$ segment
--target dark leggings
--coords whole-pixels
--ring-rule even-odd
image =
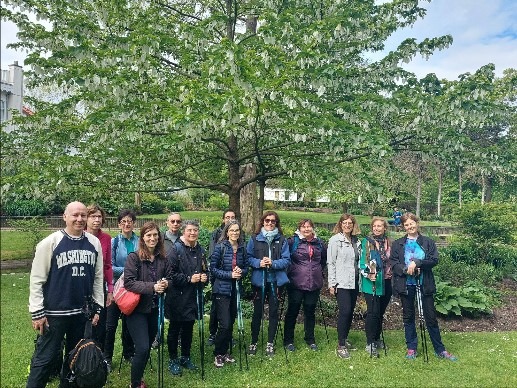
[[[216,309],[216,314],[218,321],[218,327],[215,342],[214,355],[223,355],[231,351],[231,343],[233,328],[237,313],[236,298],[235,287],[233,287],[231,296],[227,296],[216,294],[214,298],[214,302]]]
[[[296,321],[300,308],[303,303],[304,317],[304,330],[305,334],[304,339],[308,345],[315,343],[315,336],[314,332],[315,324],[315,312],[320,292],[320,289],[309,291],[302,290],[292,287],[288,287],[288,307],[285,315],[284,338],[284,345],[294,344],[294,334]]]
[[[262,301],[263,297],[268,302],[269,306],[268,340],[266,342],[273,343],[275,338],[279,317],[278,315],[279,299],[282,294],[282,287],[277,287],[268,282],[264,289],[264,297],[262,294],[263,287],[254,287],[254,301],[253,299],[254,308],[251,325],[251,343],[257,344],[263,316],[263,305]]]
[[[131,381],[132,387],[139,387],[143,376],[145,367],[149,357],[150,347],[156,336],[158,328],[158,308],[153,308],[150,313],[144,313],[134,312],[126,318],[127,320],[127,325],[135,346],[135,353],[132,360],[131,371]]]
[[[193,337],[193,328],[195,321],[176,321],[170,320],[169,325],[167,339],[169,358],[173,360],[177,359],[178,355],[178,339],[181,331],[181,355],[184,357],[190,357],[190,354]]]
[[[384,314],[392,296],[392,288],[390,280],[386,280],[384,286],[384,295],[375,297],[371,294],[364,293],[364,297],[367,305],[367,312],[365,325],[365,329],[367,340],[367,344],[371,344],[372,342],[380,340],[384,315]]]
[[[345,346],[345,342],[348,336],[352,322],[353,314],[355,307],[358,295],[358,288],[357,285],[355,289],[345,289],[339,288],[337,289],[338,317],[337,327],[338,335],[339,346]]]

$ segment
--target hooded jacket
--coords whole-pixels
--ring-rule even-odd
[[[315,236],[309,241],[297,231],[294,236],[288,239],[288,243],[291,253],[291,263],[288,269],[287,273],[291,286],[297,289],[305,291],[314,291],[323,287],[323,271],[326,266],[327,256],[327,250],[321,239]],[[298,238],[298,243],[295,248],[295,242]]]

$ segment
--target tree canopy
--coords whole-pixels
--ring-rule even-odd
[[[493,112],[478,109],[493,79],[493,66],[489,65],[453,85],[444,85],[434,78],[419,80],[400,66],[416,55],[428,56],[452,43],[451,36],[405,41],[379,61],[368,60],[368,53],[383,50],[385,40],[400,27],[411,25],[426,13],[415,0],[398,0],[378,5],[374,0],[294,0],[119,1],[3,0],[2,17],[17,23],[20,42],[11,46],[29,51],[26,62],[33,70],[26,72],[29,87],[47,85],[65,91],[60,100],[31,100],[37,114],[29,118],[18,118],[18,130],[3,134],[3,193],[27,192],[48,198],[64,190],[108,192],[170,192],[185,188],[209,188],[229,195],[231,208],[240,209],[239,193],[247,184],[286,176],[315,184],[339,175],[343,163],[366,157],[377,159],[400,149],[460,149],[468,138],[465,127],[476,128]],[[244,174],[244,167],[253,165],[252,173]],[[27,16],[28,12],[37,16],[37,22]]]

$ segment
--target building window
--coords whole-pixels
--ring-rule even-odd
[[[274,194],[275,199],[277,202],[280,198],[280,193],[279,191],[275,191]]]
[[[2,99],[1,101],[0,99],[0,119],[2,122],[7,120],[7,106],[6,101]]]

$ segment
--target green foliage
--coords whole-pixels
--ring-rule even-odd
[[[439,281],[437,278],[436,285],[437,291],[435,295],[435,306],[437,311],[444,315],[449,315],[453,314],[460,316],[463,314],[478,315],[482,313],[491,313],[491,305],[493,305],[484,287],[476,286],[470,283],[463,287],[456,287],[451,285],[447,282]]]
[[[185,210],[185,206],[184,205],[181,201],[175,200],[166,200],[165,202],[164,200],[165,209],[167,213],[174,212],[181,212]]]
[[[496,282],[501,280],[503,273],[502,271],[495,268],[492,264],[482,263],[473,264],[467,261],[451,257],[451,251],[455,251],[449,247],[440,248],[440,253],[439,262],[437,266],[433,268],[433,271],[436,276],[444,281],[448,282],[454,286],[460,286],[468,283],[469,282],[473,282],[487,286],[493,286]]]
[[[517,225],[517,204],[503,203],[489,203],[481,206],[477,204],[468,204],[457,210],[455,217],[456,221],[460,224],[464,236],[470,237],[481,242],[511,244],[515,242],[515,225]]]
[[[2,201],[2,214],[5,216],[37,216],[46,215],[50,213],[51,205],[42,200],[38,199],[14,199],[7,201]]]
[[[141,196],[141,210],[143,214],[150,214],[165,213],[167,205],[167,203],[156,195],[146,193]]]
[[[208,203],[208,207],[213,210],[219,210],[224,211],[222,210],[228,209],[229,205],[228,202],[228,198],[227,196],[217,195],[213,195],[209,198]]]
[[[47,229],[49,225],[46,222],[39,218],[34,217],[30,219],[18,220],[10,220],[9,225],[19,231],[26,233],[29,237],[30,242],[33,254],[35,253],[36,246],[43,237],[47,235]]]

